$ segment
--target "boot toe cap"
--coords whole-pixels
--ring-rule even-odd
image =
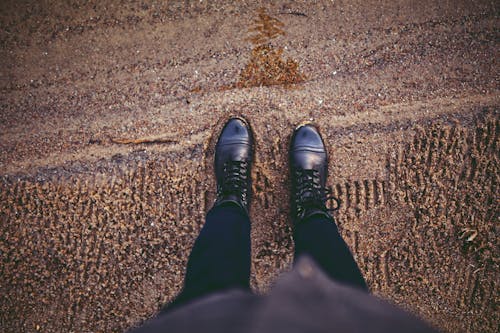
[[[327,155],[325,146],[320,134],[316,128],[312,125],[307,124],[301,126],[295,130],[291,143],[290,152],[291,164],[293,168],[306,169],[315,169],[323,173],[327,165]]]
[[[242,119],[238,118],[233,118],[228,121],[225,126],[220,136],[218,143],[219,145],[224,144],[240,143],[244,143],[251,144],[251,135],[250,130],[248,126]]]
[[[243,120],[239,118],[232,118],[225,125],[220,135],[216,146],[215,157],[215,169],[218,180],[222,177],[222,173],[225,163],[229,161],[240,161],[251,162],[252,158],[252,148],[253,150],[252,134],[249,125]]]
[[[301,150],[324,151],[325,147],[322,139],[319,133],[315,127],[311,125],[301,125],[295,132],[294,137],[292,143],[292,150],[297,151]]]

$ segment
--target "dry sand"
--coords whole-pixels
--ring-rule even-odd
[[[148,318],[180,291],[188,253],[214,198],[213,145],[222,125],[232,114],[246,117],[252,125],[257,144],[252,207],[252,287],[259,293],[267,292],[278,274],[290,268],[293,250],[288,212],[287,146],[293,127],[308,120],[319,126],[330,151],[330,186],[343,203],[336,216],[342,234],[353,251],[373,293],[402,306],[447,332],[497,332],[499,321],[498,303],[499,133],[498,3],[486,1],[386,1],[250,2],[214,1],[124,2],[2,1],[0,5],[0,177],[0,330],[7,332],[92,332],[125,330]],[[271,35],[268,54],[277,54],[277,71],[258,68],[249,30],[262,6],[284,32]],[[255,69],[257,73],[293,73],[280,83],[252,88],[248,74]]]

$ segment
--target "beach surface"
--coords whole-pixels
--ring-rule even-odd
[[[499,242],[499,65],[498,3],[487,1],[216,1],[8,1],[0,2],[0,332],[119,332],[138,325],[152,316],[181,290],[188,254],[215,197],[212,151],[224,121],[233,116],[245,117],[251,125],[256,143],[251,210],[252,228],[252,289],[264,295],[279,275],[292,267],[293,245],[289,212],[288,144],[294,127],[308,121],[318,125],[327,146],[330,160],[328,185],[342,204],[334,214],[341,233],[351,249],[373,293],[416,314],[444,332],[498,332]]]

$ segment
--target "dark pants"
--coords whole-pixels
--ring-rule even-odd
[[[235,204],[231,203],[226,203],[211,209],[207,215],[205,224],[196,241],[188,261],[184,289],[174,302],[164,310],[169,310],[196,298],[218,291],[231,288],[250,289],[249,283],[251,259],[250,254],[250,219],[244,210]],[[306,254],[313,258],[326,273],[333,279],[367,291],[365,281],[349,249],[339,233],[336,225],[332,219],[319,215],[315,215],[298,224],[295,228],[294,234],[295,248],[295,260],[301,255]]]

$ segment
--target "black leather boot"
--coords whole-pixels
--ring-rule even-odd
[[[215,150],[215,163],[214,167],[216,175],[217,185],[217,196],[215,205],[219,205],[226,202],[233,202],[237,204],[248,212],[251,190],[251,183],[250,172],[252,160],[253,146],[253,140],[251,131],[249,126],[243,119],[237,118],[232,118],[225,125],[219,137]]]
[[[325,204],[326,200],[331,199],[335,200],[338,208],[338,200],[332,197],[327,197],[326,184],[328,165],[328,159],[326,150],[322,139],[317,129],[311,124],[299,126],[294,132],[291,140],[290,151],[290,160],[291,182],[292,186],[291,193],[291,199],[292,217],[295,224],[312,215],[319,214],[331,218],[330,211]]]

